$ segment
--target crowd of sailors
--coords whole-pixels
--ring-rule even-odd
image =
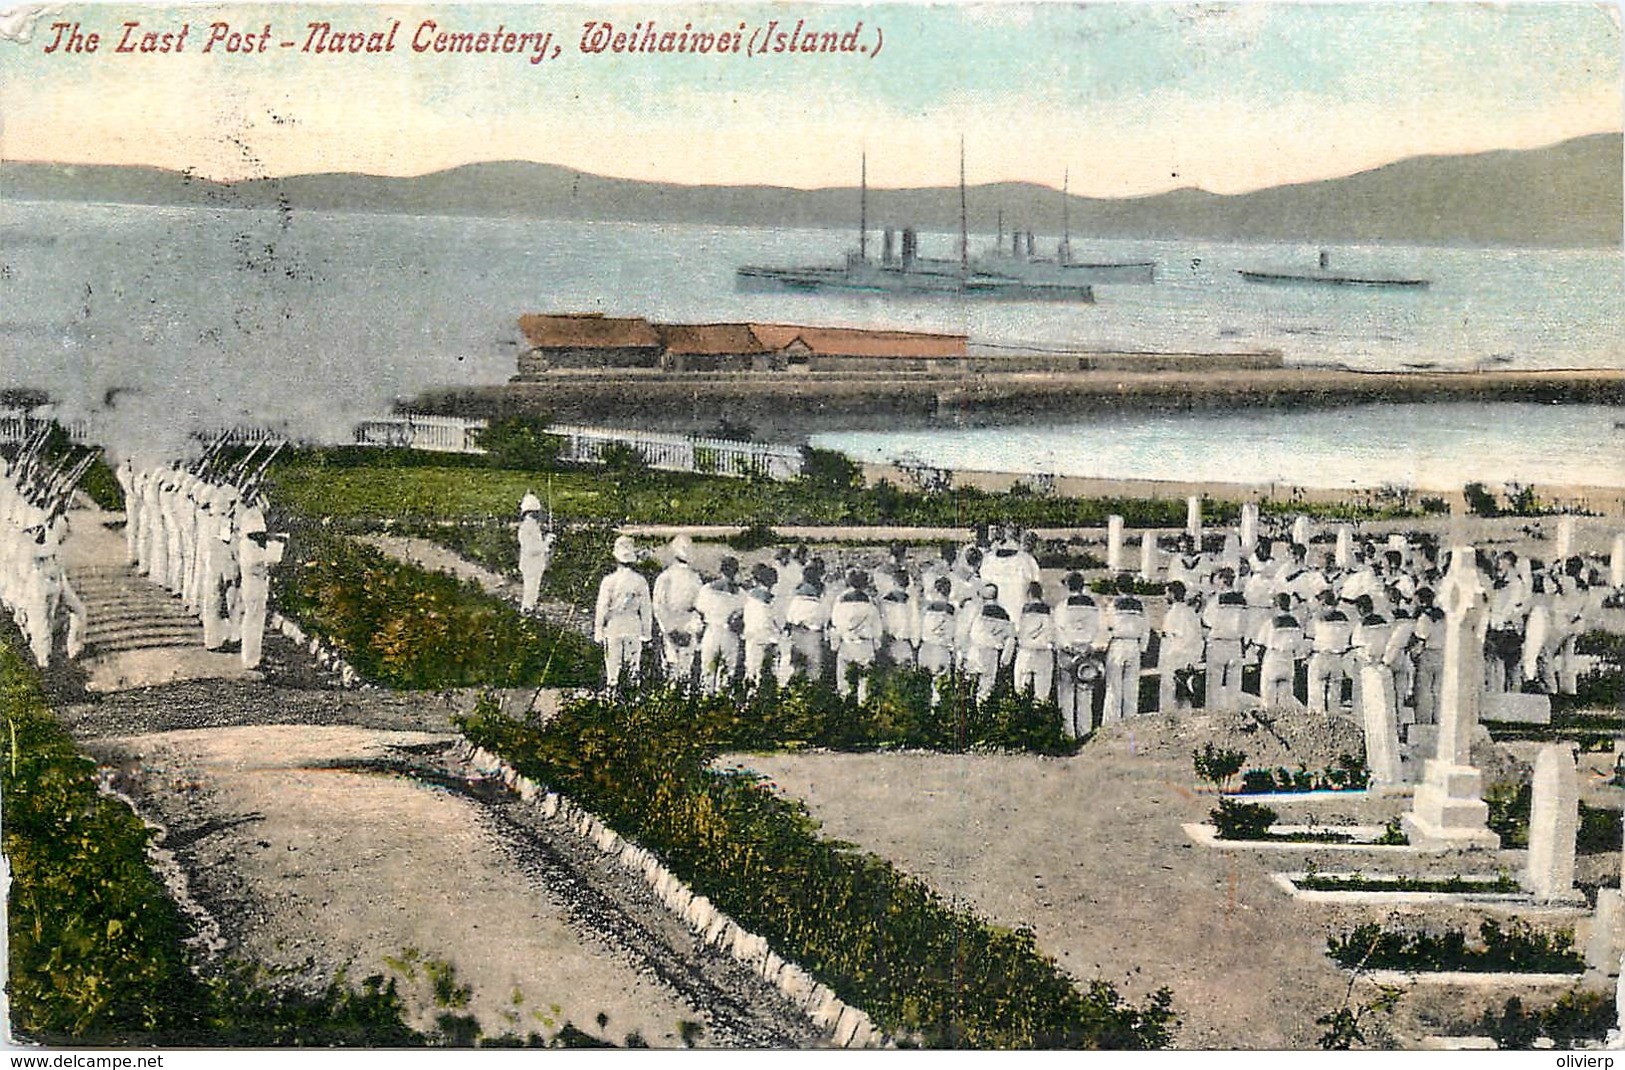
[[[696,570],[692,538],[675,537],[652,587],[636,567],[641,551],[627,536],[614,544],[615,570],[602,581],[594,617],[595,638],[604,646],[608,680],[638,683],[645,646],[654,646],[664,675],[714,693],[741,679],[755,685],[770,673],[781,686],[800,674],[819,679],[831,667],[840,692],[864,697],[875,666],[919,667],[940,678],[954,671],[972,680],[978,697],[986,697],[1004,672],[1017,690],[1057,702],[1069,733],[1151,712],[1174,712],[1197,704],[1216,710],[1295,704],[1320,712],[1362,711],[1362,688],[1376,680],[1401,723],[1436,724],[1446,628],[1437,595],[1452,553],[1421,537],[1356,541],[1350,526],[1339,526],[1334,546],[1311,542],[1306,520],[1276,539],[1227,532],[1220,547],[1185,534],[1153,584],[1133,584],[1125,571],[1092,586],[1078,570],[1046,585],[1034,533],[993,525],[968,545],[944,547],[940,556],[923,560],[896,545],[885,560],[835,566],[803,546],[783,546],[751,568],[726,555],[713,576]],[[1618,547],[1611,565],[1570,553],[1545,562],[1507,550],[1473,556],[1485,587],[1484,670],[1486,691],[1575,692],[1582,661],[1574,646],[1624,584]],[[1141,675],[1156,676],[1155,698],[1142,701]],[[1116,593],[1161,587],[1161,595]]]
[[[189,467],[175,464],[136,469],[127,458],[116,471],[126,504],[126,560],[141,574],[182,600],[187,612],[201,620],[204,649],[219,652],[237,651],[242,667],[252,669],[259,665],[268,606],[270,571],[283,557],[287,536],[267,531],[265,498],[258,490],[259,477],[269,462],[268,457],[254,474],[245,474],[246,462],[219,473],[206,460]]]
[[[115,470],[125,501],[126,560],[135,570],[171,593],[201,622],[205,650],[237,653],[244,668],[258,667],[268,606],[270,570],[281,560],[287,536],[267,532],[265,500],[257,488],[275,448],[251,471],[255,449],[230,468],[219,462],[220,441],[204,457],[188,466],[173,464],[137,469],[128,457]],[[43,437],[19,450],[15,458],[0,457],[0,600],[12,616],[36,664],[47,668],[55,658],[77,659],[85,649],[86,609],[64,569],[60,549],[68,527],[67,508],[75,487],[97,455],[92,450],[49,464],[39,459]]]
[[[77,657],[83,650],[86,627],[86,608],[72,586],[61,559],[60,547],[67,528],[66,505],[94,454],[86,454],[77,462],[46,463],[39,454],[40,441],[14,458],[0,457],[0,602],[11,615],[32,657],[42,667],[48,664],[55,648],[63,646],[69,658]]]

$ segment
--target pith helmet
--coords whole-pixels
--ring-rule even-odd
[[[633,539],[628,536],[620,536],[615,541],[612,552],[615,561],[624,564],[634,564],[638,558],[638,552]]]
[[[540,513],[542,506],[540,501],[532,492],[527,492],[524,496],[520,504],[519,510],[521,515],[528,513]]]
[[[687,534],[680,534],[672,540],[670,547],[671,554],[676,560],[687,563],[691,560],[694,549],[693,540]]]

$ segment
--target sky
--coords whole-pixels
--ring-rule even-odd
[[[739,5],[653,3],[641,6],[118,5],[43,5],[0,0],[0,159],[153,165],[227,179],[325,171],[418,174],[480,160],[531,159],[619,177],[691,183],[759,183],[803,187],[854,185],[863,152],[872,186],[944,185],[957,181],[961,136],[971,183],[1027,179],[1095,196],[1142,196],[1188,185],[1225,193],[1353,173],[1407,156],[1535,147],[1622,126],[1621,9],[1617,4],[1390,3]],[[584,24],[655,22],[660,30],[790,29],[799,17],[818,30],[853,31],[869,53],[688,55],[584,53]],[[533,65],[527,55],[453,55],[413,51],[412,40],[432,20],[433,32],[550,31],[559,53]],[[317,55],[303,49],[312,21],[370,34],[399,21],[393,53]],[[149,55],[114,52],[127,20],[159,33],[192,24],[183,51]],[[265,53],[202,52],[214,22],[254,33],[273,28]],[[103,37],[97,52],[46,51],[64,20]]]

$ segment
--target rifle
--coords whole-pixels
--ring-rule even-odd
[[[88,451],[69,471],[67,475],[52,492],[56,499],[48,514],[47,525],[65,513],[70,503],[74,489],[90,468],[102,451],[99,447]]]
[[[241,496],[245,502],[258,490],[259,485],[270,465],[287,445],[289,440],[281,439],[260,464],[254,472],[243,484],[241,490]]]
[[[259,439],[253,445],[249,451],[230,469],[225,478],[226,483],[235,484],[242,476],[246,472],[248,463],[259,450],[267,443],[268,439]]]
[[[226,443],[232,433],[228,430],[220,433],[206,449],[201,456],[187,466],[187,471],[195,475],[201,476],[209,469],[212,459]]]
[[[19,487],[24,487],[28,483],[41,451],[49,438],[50,426],[47,424],[26,440],[24,446],[18,453],[15,471]]]
[[[71,448],[43,478],[35,474],[23,491],[32,504],[42,507],[50,501],[52,488],[63,472],[69,467],[74,452]]]

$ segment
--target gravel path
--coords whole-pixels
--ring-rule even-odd
[[[453,759],[452,715],[472,702],[471,692],[397,693],[375,688],[342,691],[302,648],[268,632],[261,669],[243,674],[229,655],[208,655],[169,597],[122,565],[123,540],[102,515],[78,519],[67,557],[84,584],[90,615],[108,641],[83,664],[52,671],[46,680],[64,725],[103,766],[108,782],[160,830],[157,845],[172,861],[161,868],[198,912],[199,927],[216,953],[273,967],[300,982],[320,986],[343,971],[353,984],[374,972],[397,978],[417,1028],[433,1029],[443,1013],[473,1015],[485,1035],[555,1035],[567,1022],[604,1041],[658,1046],[813,1047],[824,1041],[809,1021],[753,973],[699,942],[633,877]],[[436,998],[432,974],[443,962],[470,991],[465,1000]],[[116,657],[120,668],[105,692],[88,691],[85,684]],[[130,651],[154,659],[151,673],[131,671]]]

